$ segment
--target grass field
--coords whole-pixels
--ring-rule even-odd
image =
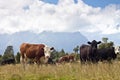
[[[79,63],[68,63],[55,66],[56,65],[49,65],[47,66],[43,65],[38,67],[37,65],[27,65],[26,70],[24,70],[20,64],[14,65],[10,65],[0,66],[0,80],[120,80],[120,63],[116,61],[111,64],[107,63],[91,64],[82,65]]]

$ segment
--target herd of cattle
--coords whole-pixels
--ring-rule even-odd
[[[81,63],[85,63],[83,62],[89,61],[95,63],[99,61],[104,61],[105,60],[109,61],[114,60],[117,56],[117,54],[115,52],[115,48],[114,47],[99,49],[98,50],[97,45],[101,43],[101,41],[97,42],[96,40],[91,41],[93,42],[88,42],[89,45],[82,45],[80,48],[80,57]]]
[[[35,63],[39,65],[41,63],[40,58],[43,57],[44,57],[44,59],[45,63],[49,64],[53,64],[65,62],[71,62],[75,61],[75,56],[71,55],[68,55],[60,57],[56,62],[52,60],[51,55],[51,53],[54,49],[54,47],[50,47],[46,45],[42,44],[36,44],[24,43],[20,45],[20,50],[21,58],[20,58],[22,65],[23,63],[24,68],[25,66],[28,62],[29,59],[32,59],[33,63]],[[81,45],[79,51],[80,49],[80,62],[83,63],[89,62],[96,63],[100,61],[109,61],[114,60],[117,56],[116,52],[117,53],[120,52],[120,48],[116,50],[114,47],[106,48],[102,49],[98,49],[97,46],[97,45],[101,43],[101,41],[98,41],[98,42],[95,40],[91,41],[93,42],[88,42],[89,45],[85,44]],[[1,64],[11,64],[11,63],[15,64],[15,59],[9,59],[1,61]]]

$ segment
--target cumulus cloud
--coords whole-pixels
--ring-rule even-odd
[[[72,32],[79,31],[82,33],[91,33],[98,32],[104,34],[111,34],[120,32],[120,5],[109,5],[104,8],[97,7],[97,8],[90,6],[86,4],[81,0],[78,0],[78,3],[74,3],[74,0],[59,0],[58,5],[46,3],[41,0],[20,0],[18,1],[14,0],[8,1],[10,0],[1,0],[0,3],[0,33],[12,33],[22,31],[26,31],[28,30],[33,31],[37,33],[44,31],[63,32]]]

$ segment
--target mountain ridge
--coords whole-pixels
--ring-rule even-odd
[[[19,52],[19,48],[20,44],[24,43],[22,42],[33,43],[37,43],[35,44],[42,43],[49,45],[47,46],[51,46],[55,47],[56,50],[59,50],[64,49],[66,53],[67,52],[72,52],[74,47],[75,47],[87,42],[89,40],[79,32],[53,32],[45,31],[40,33],[36,33],[28,31],[24,31],[22,32],[18,32],[11,34],[0,34],[0,43],[1,41],[0,46],[1,44],[0,49],[0,54],[3,54],[5,49],[6,49],[7,46],[12,45],[14,50],[15,55],[17,51],[18,52]]]

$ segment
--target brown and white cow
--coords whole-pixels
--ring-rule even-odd
[[[20,46],[21,60],[21,64],[22,62],[25,68],[25,64],[26,64],[28,59],[34,59],[34,63],[35,61],[39,66],[40,62],[40,58],[42,57],[46,57],[44,58],[47,59],[50,57],[51,53],[54,48],[52,47],[48,47],[47,45],[41,44],[32,44],[26,43],[22,43]]]
[[[66,55],[61,57],[60,57],[58,61],[58,63],[67,62],[71,62],[75,61],[75,56],[71,55]]]

